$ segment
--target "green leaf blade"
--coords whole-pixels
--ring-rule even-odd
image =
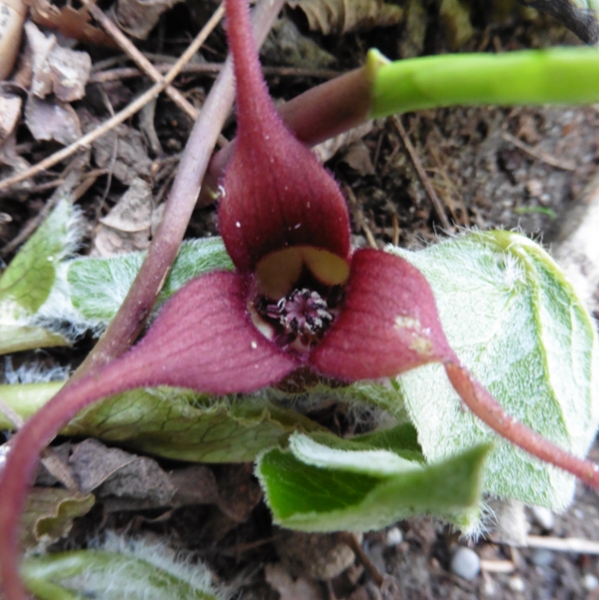
[[[305,436],[292,434],[289,450],[273,449],[264,453],[257,461],[256,473],[262,485],[275,521],[282,526],[305,531],[371,530],[386,526],[408,516],[431,512],[465,526],[476,522],[479,502],[482,465],[489,450],[489,446],[479,446],[440,465],[424,466],[419,462],[402,459],[394,450],[364,449],[364,443],[354,450],[338,450],[335,443],[318,443]],[[380,468],[385,458],[387,462],[385,470]],[[326,437],[320,436],[320,441],[324,442]]]
[[[593,322],[554,262],[540,247],[522,236],[509,232],[471,233],[416,253],[394,250],[422,270],[433,288],[441,320],[450,343],[462,361],[510,414],[558,445],[581,456],[587,452],[599,422],[599,349]],[[398,381],[410,414],[419,432],[419,439],[428,460],[437,461],[485,441],[498,440],[485,469],[484,489],[495,495],[547,506],[560,510],[570,503],[574,488],[573,477],[533,458],[498,437],[461,406],[440,365],[429,365],[400,377]]]

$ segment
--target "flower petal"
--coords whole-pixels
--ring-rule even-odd
[[[447,341],[439,320],[433,295],[429,285],[421,273],[413,266],[401,258],[381,251],[369,250],[358,250],[353,254],[350,274],[340,315],[310,356],[310,364],[324,375],[347,381],[393,376],[430,362],[457,360]]]
[[[299,364],[296,358],[283,352],[261,334],[253,324],[246,307],[248,281],[236,273],[216,272],[194,279],[178,292],[166,305],[146,335],[128,354],[131,376],[144,381],[143,385],[167,385],[190,388],[206,393],[221,394],[251,392],[278,381],[297,368]],[[138,369],[146,375],[134,373]]]
[[[285,127],[272,102],[261,74],[257,51],[251,35],[248,10],[245,2],[229,1],[227,5],[229,40],[235,63],[238,133],[235,150],[226,170],[222,186],[219,213],[220,231],[228,252],[237,268],[243,272],[254,272],[259,261],[274,251],[294,246],[309,246],[328,251],[344,259],[349,256],[349,218],[346,203],[334,179],[318,162],[309,150]]]

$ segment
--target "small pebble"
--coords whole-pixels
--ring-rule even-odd
[[[482,595],[486,597],[492,597],[496,595],[497,591],[497,587],[494,581],[489,577],[485,577],[484,582],[482,588]]]
[[[596,589],[599,585],[599,579],[594,575],[590,573],[586,573],[583,578],[583,585],[586,590],[590,592]]]
[[[515,577],[511,577],[508,584],[510,589],[515,592],[519,592],[521,593],[525,591],[525,583],[520,577],[516,576]]]
[[[534,520],[540,527],[547,531],[552,531],[555,524],[555,520],[553,512],[549,508],[537,506],[533,506],[531,509]]]
[[[451,558],[450,569],[454,574],[467,580],[471,580],[475,578],[480,571],[480,559],[476,552],[467,547],[458,547]]]
[[[554,559],[554,553],[549,550],[545,549],[538,549],[533,552],[531,557],[532,561],[536,566],[543,567],[549,567],[552,563]]]
[[[401,530],[397,527],[392,527],[387,531],[386,540],[386,546],[391,547],[396,546],[402,543],[403,539],[403,534]]]

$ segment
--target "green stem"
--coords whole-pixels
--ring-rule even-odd
[[[370,116],[375,118],[403,112],[455,105],[589,104],[599,101],[599,52],[596,48],[577,47],[513,52],[502,54],[468,54],[433,56],[393,62],[379,68],[375,79]]]

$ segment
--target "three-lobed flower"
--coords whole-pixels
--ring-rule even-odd
[[[78,411],[98,399],[136,387],[166,385],[189,388],[208,394],[250,393],[277,383],[300,368],[343,382],[394,376],[429,362],[443,362],[451,383],[475,414],[504,436],[540,458],[561,466],[595,486],[599,480],[594,464],[574,458],[505,414],[485,389],[472,378],[448,344],[441,326],[431,289],[419,271],[403,259],[385,252],[366,249],[351,251],[348,207],[334,179],[283,125],[266,90],[250,28],[248,9],[245,0],[227,0],[229,40],[235,63],[238,131],[236,146],[222,183],[219,211],[220,231],[236,271],[210,273],[189,282],[167,302],[144,338],[126,354],[95,373],[77,381],[56,396],[28,421],[17,435],[0,480],[0,573],[5,600],[22,600],[25,596],[18,574],[17,524],[40,452]]]

